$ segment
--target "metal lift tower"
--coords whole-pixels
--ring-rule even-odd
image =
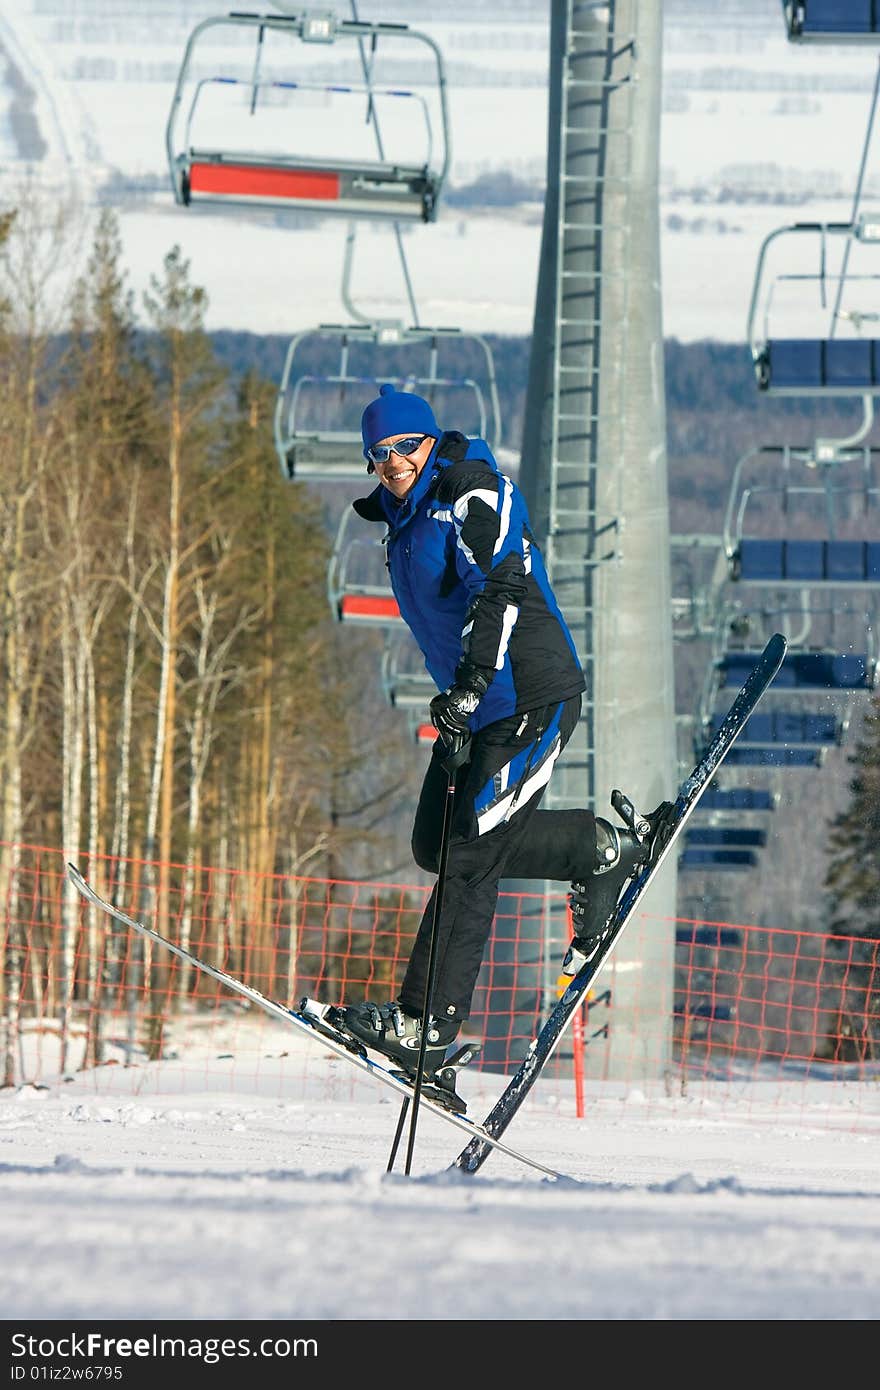
[[[609,793],[618,786],[645,811],[673,794],[680,777],[676,750],[658,202],[662,13],[653,0],[552,0],[547,190],[519,479],[557,596],[573,633],[588,680],[582,721],[559,762],[544,802],[547,809],[586,806],[610,817]],[[677,873],[671,861],[646,899],[646,918],[632,922],[601,979],[612,991],[607,1040],[595,1036],[585,1052],[589,1076],[657,1076],[670,1061]],[[560,884],[535,885],[544,894],[545,998],[555,996],[556,974],[568,937],[566,914],[559,906]]]

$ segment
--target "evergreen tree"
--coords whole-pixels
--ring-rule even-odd
[[[855,770],[850,782],[851,802],[833,821],[829,840],[831,853],[825,880],[832,908],[830,924],[839,979],[840,1001],[835,1013],[837,1039],[831,1038],[831,1053],[842,1061],[845,1037],[847,1057],[857,1056],[859,1061],[877,1056],[880,1049],[880,698],[875,697],[865,718],[862,734],[848,760]]]
[[[849,806],[834,819],[829,839],[831,855],[826,876],[826,886],[833,895],[834,909],[831,926],[834,935],[880,938],[880,698],[875,697],[865,718],[862,733],[848,761],[855,771],[850,783],[851,800]]]

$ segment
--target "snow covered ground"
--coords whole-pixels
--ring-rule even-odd
[[[398,1109],[396,1098],[309,1042],[291,1046],[284,1030],[263,1032],[257,1052],[240,1032],[236,1053],[218,1056],[225,1034],[185,1039],[175,1061],[78,1073],[53,1085],[0,1091],[0,1308],[5,1319],[274,1320],[567,1320],[775,1320],[874,1319],[880,1293],[880,1109],[872,1084],[805,1087],[728,1087],[703,1084],[684,1095],[599,1083],[588,1087],[585,1119],[576,1118],[570,1082],[543,1080],[507,1135],[512,1144],[566,1175],[554,1182],[498,1153],[472,1178],[448,1168],[465,1141],[460,1132],[425,1111],[420,1117],[411,1177],[403,1175],[404,1143],[393,1174],[384,1172]],[[485,1113],[504,1078],[477,1072],[460,1083],[475,1117]],[[532,1261],[538,1251],[552,1262],[551,1277]],[[397,1260],[401,1277],[384,1276]]]

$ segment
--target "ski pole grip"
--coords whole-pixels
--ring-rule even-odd
[[[450,742],[441,735],[441,740],[445,750],[441,760],[441,765],[450,775],[466,762],[470,755],[471,738],[469,734],[455,735]]]

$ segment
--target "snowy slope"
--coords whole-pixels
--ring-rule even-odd
[[[718,17],[718,6],[679,1],[666,6],[661,147],[665,332],[673,337],[741,340],[760,240],[777,225],[819,215],[847,219],[862,147],[875,67],[871,49],[797,47],[786,42],[777,0],[749,0]],[[208,326],[281,333],[347,317],[339,297],[346,225],[291,217],[176,207],[170,192],[164,149],[165,124],[186,38],[199,21],[225,11],[207,0],[0,0],[0,40],[34,90],[38,120],[50,150],[40,169],[44,179],[75,179],[84,199],[110,198],[119,209],[132,286],[140,292],[171,245],[181,243],[210,299]],[[395,0],[382,8],[381,19],[410,23],[439,42],[448,68],[453,187],[487,170],[504,169],[533,182],[542,178],[546,136],[547,8],[538,0],[505,7],[423,4]],[[536,203],[511,210],[473,212],[445,206],[436,225],[411,228],[405,241],[422,321],[490,332],[525,333],[530,329],[540,241],[540,206]],[[354,300],[368,314],[404,312],[405,296],[390,229],[366,224],[357,237]],[[0,171],[9,190],[23,169],[7,124],[0,121]],[[210,50],[225,65],[243,65],[246,55],[228,45]],[[878,184],[872,153],[868,184]]]
[[[576,1119],[568,1091],[550,1081],[514,1125],[516,1144],[572,1178],[556,1184],[496,1154],[474,1179],[446,1170],[461,1146],[457,1132],[426,1113],[420,1120],[412,1176],[384,1173],[398,1106],[366,1082],[349,1085],[315,1049],[263,1060],[260,1078],[238,1076],[254,1058],[212,1059],[200,1081],[198,1046],[190,1043],[181,1062],[81,1074],[52,1088],[0,1092],[0,1220],[4,1236],[0,1304],[6,1319],[427,1319],[445,1320],[873,1319],[880,1294],[880,1115],[865,1115],[853,1134],[844,1086],[806,1105],[799,1087],[789,1108],[773,1087],[769,1096],[655,1096],[590,1087],[586,1120]],[[427,1298],[421,1277],[364,1278],[380,1254],[429,1275]],[[482,1113],[499,1082],[486,1075],[462,1080],[474,1113]],[[552,1278],[534,1278],[529,1256],[538,1249],[551,1253]]]

